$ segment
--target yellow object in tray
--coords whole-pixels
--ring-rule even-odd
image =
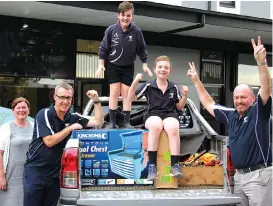
[[[220,163],[220,162],[217,157],[216,155],[210,153],[206,153],[201,156],[201,157],[194,161],[195,158],[201,154],[197,153],[195,154],[190,156],[190,158],[186,161],[183,163],[186,165],[199,165],[212,166],[219,165]]]

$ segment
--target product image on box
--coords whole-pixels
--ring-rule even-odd
[[[138,179],[141,177],[141,173],[144,168],[142,167],[142,163],[144,159],[144,153],[142,149],[142,131],[133,131],[135,132],[124,133],[120,135],[122,139],[123,147],[122,149],[114,150],[108,152],[109,155],[110,165],[112,172],[129,179]]]
[[[92,166],[92,160],[85,160],[84,164],[85,168],[90,168],[91,170]]]
[[[92,176],[92,169],[87,169],[83,170],[85,171],[85,176],[88,177]]]
[[[93,160],[93,168],[100,168],[100,161],[98,160]]]
[[[100,169],[93,169],[93,175],[96,176],[100,176]]]

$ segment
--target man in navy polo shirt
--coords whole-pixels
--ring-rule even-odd
[[[245,206],[249,205],[262,206],[272,205],[272,192],[272,138],[270,134],[270,126],[271,106],[272,102],[271,91],[270,73],[266,61],[266,51],[264,47],[261,43],[261,39],[259,36],[257,44],[251,39],[254,51],[254,56],[258,66],[260,83],[260,89],[256,99],[251,87],[246,84],[239,85],[234,89],[233,98],[235,108],[230,108],[215,104],[215,102],[207,92],[198,77],[194,63],[189,63],[190,68],[188,73],[196,88],[201,102],[207,111],[219,121],[228,125],[229,143],[231,154],[231,158],[236,171],[234,178],[235,180],[235,188],[234,193],[242,198],[241,205]]]
[[[73,97],[73,88],[68,84],[62,83],[56,86],[54,95],[55,105],[48,108],[45,108],[39,111],[36,116],[32,141],[27,152],[27,160],[25,165],[23,181],[24,191],[24,206],[53,206],[57,204],[60,193],[59,176],[63,150],[73,130],[79,130],[86,127],[100,127],[104,121],[104,115],[102,110],[97,92],[93,90],[87,91],[87,96],[92,99],[94,103],[95,115],[93,118],[84,117],[76,113],[72,113],[69,111]]]
[[[107,78],[110,85],[110,96],[109,103],[110,123],[106,128],[117,128],[116,119],[116,115],[119,95],[121,95],[123,100],[124,124],[124,128],[133,128],[130,124],[130,118],[131,104],[127,97],[129,88],[133,80],[134,72],[134,62],[136,58],[136,55],[138,55],[143,64],[143,71],[147,72],[151,76],[153,75],[147,65],[147,47],[142,32],[132,21],[133,20],[134,8],[132,3],[125,1],[120,4],[118,8],[118,17],[119,21],[117,23],[110,26],[106,29],[104,37],[99,48],[99,65],[95,75],[100,76],[104,70],[106,65]]]

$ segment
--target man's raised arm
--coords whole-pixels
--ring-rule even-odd
[[[189,62],[189,66],[191,68],[189,69],[187,74],[191,79],[195,86],[199,96],[199,98],[201,102],[204,107],[211,115],[215,117],[214,110],[213,112],[213,107],[215,103],[211,96],[209,95],[204,86],[200,80],[197,73],[196,68],[194,64],[194,62]]]
[[[261,38],[262,37],[258,36],[258,41],[256,46],[254,39],[251,40],[254,51],[254,57],[256,61],[258,66],[260,83],[261,87],[259,93],[262,100],[263,104],[266,104],[271,94],[271,84],[270,73],[267,65],[266,58],[266,50],[261,42]]]

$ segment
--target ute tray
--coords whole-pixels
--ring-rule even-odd
[[[138,186],[113,186],[95,187],[87,187],[81,190],[84,191],[129,191],[146,190],[160,190],[155,187],[156,186],[150,185],[146,185],[148,186],[142,185]],[[205,189],[223,189],[223,187],[221,186],[209,185],[205,185],[207,186],[181,186],[173,190],[184,190]]]

